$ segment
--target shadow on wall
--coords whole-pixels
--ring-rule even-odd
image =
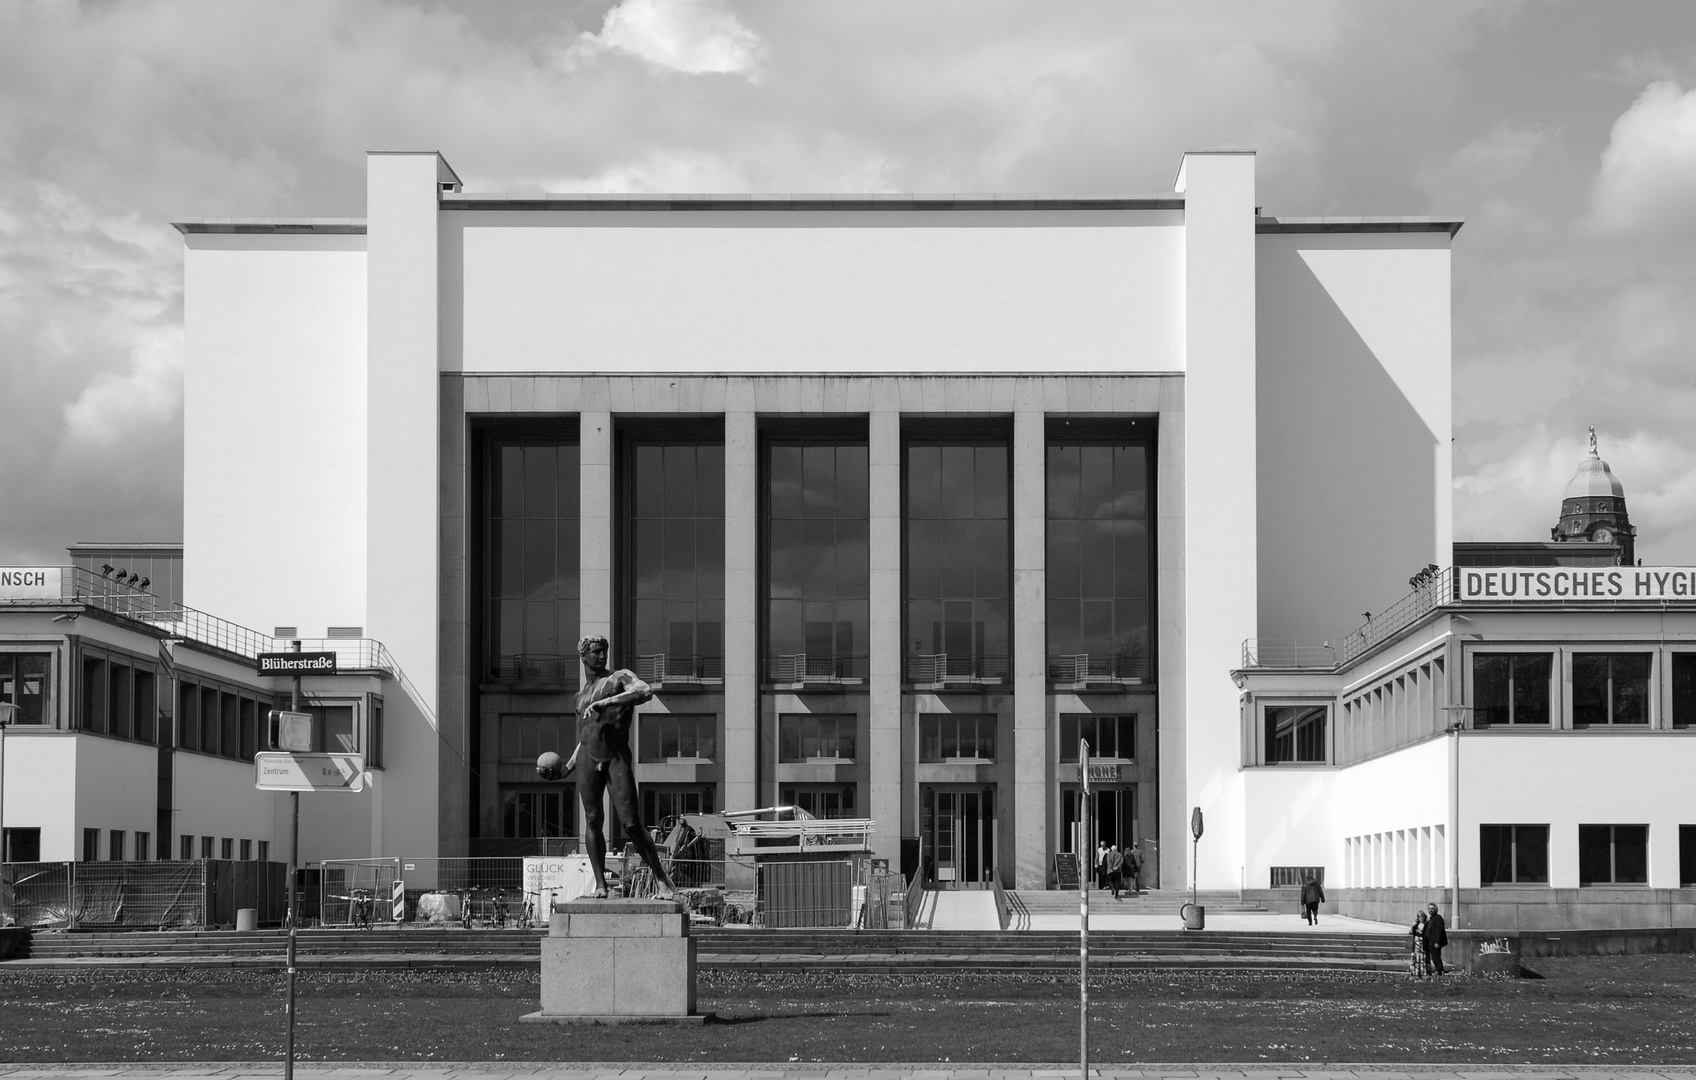
[[[1328,237],[1262,238],[1258,261],[1257,455],[1260,636],[1336,640],[1361,623],[1361,611],[1377,609],[1407,593],[1406,576],[1434,559],[1437,438],[1303,257],[1303,249]],[[1375,258],[1392,258],[1402,253],[1362,249],[1363,272],[1376,272]]]

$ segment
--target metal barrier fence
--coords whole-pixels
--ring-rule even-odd
[[[391,890],[394,882],[400,877],[402,864],[400,859],[366,859],[362,860],[327,860],[319,864],[319,919],[322,926],[353,926],[392,922]]]
[[[756,925],[768,928],[850,928],[854,922],[853,894],[857,876],[853,861],[844,859],[812,862],[766,862],[757,867]]]
[[[74,910],[72,879],[73,863],[0,863],[0,926],[25,926],[45,928],[68,928]]]
[[[239,909],[254,908],[261,925],[281,923],[283,915],[286,868],[278,863],[220,860],[191,861],[0,863],[0,924],[69,929],[116,928],[185,928],[233,926]]]

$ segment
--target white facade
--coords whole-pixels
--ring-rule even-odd
[[[1011,668],[1002,689],[969,705],[1004,717],[1010,751],[972,774],[1000,787],[1000,875],[1009,886],[1040,887],[1062,828],[1053,728],[1067,708],[1153,710],[1158,714],[1158,826],[1142,818],[1164,873],[1188,878],[1188,811],[1203,807],[1210,832],[1199,850],[1201,887],[1236,888],[1267,844],[1305,819],[1266,823],[1250,813],[1236,685],[1243,640],[1271,633],[1340,637],[1363,605],[1394,597],[1410,568],[1444,560],[1449,540],[1449,245],[1456,223],[1405,220],[1287,221],[1256,215],[1252,153],[1188,154],[1173,195],[1119,199],[627,199],[466,195],[437,154],[372,154],[365,222],[186,222],[187,342],[186,602],[260,628],[356,626],[386,645],[406,678],[388,686],[390,759],[374,819],[348,823],[378,853],[465,853],[482,812],[468,775],[476,747],[476,452],[479,425],[570,421],[580,446],[580,633],[621,631],[619,446],[630,427],[668,416],[722,424],[726,461],[723,688],[718,697],[666,699],[652,709],[716,711],[725,745],[714,783],[730,809],[764,796],[772,779],[757,757],[761,711],[800,707],[761,680],[760,445],[775,424],[846,417],[867,427],[872,481],[869,676],[859,711],[867,725],[863,798],[887,856],[922,827],[911,728],[926,710],[966,708],[961,697],[930,698],[902,680],[903,442],[929,418],[1005,423],[1011,467]],[[1079,703],[1045,674],[1044,438],[1069,418],[1153,425],[1157,684]],[[244,453],[258,430],[272,449],[257,483]],[[1375,506],[1374,514],[1333,513],[1337,497]]]

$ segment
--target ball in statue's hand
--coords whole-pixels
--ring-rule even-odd
[[[550,781],[558,780],[563,774],[563,762],[558,754],[552,751],[541,754],[538,758],[536,764],[536,770],[543,779]]]

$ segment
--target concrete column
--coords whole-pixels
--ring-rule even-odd
[[[366,633],[384,642],[405,676],[384,691],[388,698],[406,697],[428,725],[415,730],[394,722],[387,771],[385,839],[395,851],[437,851],[441,834],[463,833],[463,822],[443,822],[440,815],[453,812],[454,800],[438,800],[442,777],[438,681],[439,555],[439,357],[438,348],[439,182],[458,182],[438,153],[369,154],[367,178],[366,346],[367,374]],[[456,701],[450,729],[441,735],[459,745],[464,718]],[[405,713],[391,704],[388,716],[396,719]]]
[[[1013,657],[1014,789],[1011,809],[1015,832],[1015,888],[1040,889],[1046,885],[1048,800],[1045,745],[1047,721],[1045,543],[1045,416],[1039,410],[1022,410],[1014,413],[1012,460]]]
[[[759,537],[757,435],[755,414],[750,410],[725,413],[725,490],[724,717],[725,808],[741,809],[758,807],[756,784],[758,741],[758,611],[757,550]]]
[[[580,634],[611,637],[613,606],[613,515],[615,508],[613,485],[613,463],[614,447],[612,418],[610,412],[581,412],[580,417]],[[628,658],[613,656],[613,663],[628,667]]]
[[[1185,377],[1186,541],[1187,592],[1184,629],[1188,796],[1206,814],[1206,832],[1197,852],[1198,883],[1205,889],[1240,888],[1246,835],[1237,692],[1228,672],[1240,664],[1242,641],[1257,634],[1257,579],[1255,162],[1252,152],[1186,154],[1176,188],[1185,195],[1186,359]]]
[[[899,868],[902,821],[901,686],[902,630],[901,563],[901,448],[900,413],[896,408],[874,409],[869,415],[869,585],[870,642],[869,647],[870,771],[869,816],[875,820],[874,849],[877,856],[890,859],[891,868]]]

